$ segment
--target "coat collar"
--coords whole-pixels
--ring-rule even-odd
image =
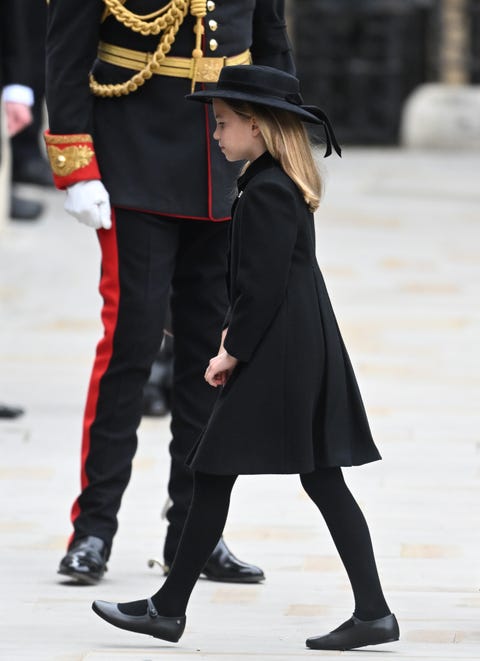
[[[238,178],[237,182],[238,190],[243,191],[249,181],[259,173],[265,170],[278,165],[277,161],[273,158],[269,152],[266,151],[251,163],[243,174]]]

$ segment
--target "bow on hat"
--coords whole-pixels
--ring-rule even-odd
[[[327,115],[318,107],[311,105],[305,105],[302,97],[300,93],[286,94],[286,100],[291,103],[300,107],[307,112],[315,116],[324,129],[326,140],[326,150],[324,156],[325,158],[332,154],[332,146],[336,153],[341,157],[341,148],[337,140],[331,123]]]

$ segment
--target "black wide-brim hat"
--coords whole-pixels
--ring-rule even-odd
[[[327,146],[325,157],[332,153],[332,145],[336,152],[341,156],[341,150],[334,133],[330,121],[324,112],[316,106],[305,105],[301,96],[299,80],[293,75],[271,67],[260,65],[236,65],[223,67],[215,88],[200,91],[187,95],[185,99],[209,103],[215,98],[227,100],[236,100],[287,111],[299,116],[302,121],[323,125],[325,130]]]

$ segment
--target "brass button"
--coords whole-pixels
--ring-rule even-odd
[[[217,30],[218,25],[217,21],[213,20],[209,20],[208,25],[210,29],[210,30],[215,31]]]
[[[56,158],[56,164],[58,168],[62,168],[65,166],[66,162],[66,157],[62,155],[58,155]]]
[[[211,51],[215,51],[216,50],[218,46],[218,42],[214,39],[211,39],[209,42],[209,47]]]
[[[207,7],[208,11],[214,11],[216,7],[215,2],[211,1],[213,0],[208,0],[207,3]]]

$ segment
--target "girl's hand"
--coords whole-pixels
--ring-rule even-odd
[[[229,328],[224,328],[221,334],[221,341],[219,349],[217,355],[219,355],[225,351],[224,346],[224,342],[228,329]]]
[[[224,386],[227,382],[239,361],[224,350],[215,357],[210,360],[204,376],[205,380],[213,387]]]

